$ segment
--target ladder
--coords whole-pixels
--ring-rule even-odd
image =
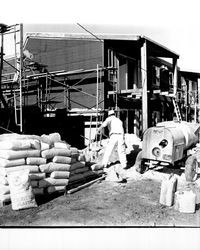
[[[15,124],[19,126],[20,126],[20,96],[19,98],[20,94],[20,90],[19,89],[15,89],[14,91],[13,89],[13,94],[14,94],[13,98],[14,102],[14,108],[15,120]]]
[[[23,130],[23,125],[22,106],[22,94],[23,76],[24,78],[23,69],[23,25],[21,24],[18,24],[14,25],[14,35],[15,63],[16,72],[15,75],[15,79],[18,84],[18,88],[14,90],[14,101],[15,117],[15,121],[16,125],[20,127],[20,132],[24,131]]]
[[[174,107],[174,108],[178,122],[181,122],[182,120],[182,119],[179,107],[175,98],[172,98],[173,103]]]
[[[96,131],[101,123],[103,122],[104,116],[101,117],[101,115],[99,111],[99,101],[100,93],[99,89],[101,86],[102,72],[101,65],[98,65],[97,63],[96,76],[96,107]],[[90,122],[89,139],[89,148],[90,150],[90,145],[92,140],[91,139],[91,133],[92,127],[93,115],[91,114],[90,118]],[[96,146],[98,146],[98,142],[95,133],[95,137],[94,139],[96,142]],[[101,132],[100,138],[100,142],[99,143],[101,147],[102,134]]]

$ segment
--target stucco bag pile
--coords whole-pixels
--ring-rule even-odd
[[[27,167],[31,169],[34,165],[35,166],[37,167],[37,171],[33,172],[30,172],[29,177],[30,177],[31,185],[33,189],[33,193],[36,195],[39,195],[44,194],[45,191],[44,188],[40,188],[39,185],[39,181],[44,179],[46,178],[46,174],[45,173],[41,173],[39,167],[40,164],[44,164],[46,163],[46,159],[45,159],[40,156],[38,157],[27,157],[26,160]]]
[[[0,167],[8,168],[10,167],[14,167],[27,164],[26,163],[26,158],[31,157],[39,157],[40,155],[40,150],[41,148],[40,141],[36,139],[31,139],[29,135],[27,137],[14,134],[15,135],[10,134],[12,135],[1,136],[0,139]],[[33,138],[35,138],[34,135]]]
[[[40,173],[39,166],[41,164],[46,163],[46,159],[41,157],[41,140],[39,136],[29,135],[8,134],[0,136],[0,174],[6,177],[11,172],[18,171],[22,171],[29,170],[30,175],[31,179],[31,183],[34,188],[38,188],[38,181],[40,179],[45,178],[45,174]],[[36,191],[38,194],[38,189]]]
[[[10,188],[10,193],[12,208],[13,210],[17,210],[29,208],[37,207],[37,203],[36,203],[34,194],[30,183],[29,174],[29,170],[21,170],[23,171],[18,171],[10,172],[8,175],[8,180]]]
[[[60,140],[61,141],[57,141],[51,142],[51,147],[48,149],[42,151],[41,154],[42,157],[47,160],[47,164],[42,164],[38,167],[42,173],[46,173],[46,178],[42,180],[39,181],[39,187],[42,188],[46,188],[47,192],[50,193],[57,191],[64,191],[69,182],[70,174],[71,170],[76,168],[76,165],[79,154],[77,148],[74,148],[65,142]]]
[[[88,173],[89,169],[84,162],[79,161],[79,150],[62,141],[59,141],[52,143],[50,148],[41,152],[41,156],[47,160],[47,164],[40,164],[39,168],[41,172],[46,173],[46,179],[39,181],[39,187],[43,187],[46,188],[47,192],[50,193],[57,191],[64,191],[66,187],[71,184],[84,181],[85,177],[84,173]]]

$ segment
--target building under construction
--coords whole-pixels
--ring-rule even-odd
[[[23,42],[23,25],[5,26],[1,25],[1,82],[0,86],[1,108],[1,133],[8,131],[24,133],[43,134],[57,131],[61,134],[62,138],[79,147],[86,145],[94,136],[97,126],[105,117],[108,109],[116,109],[118,116],[122,119],[126,133],[134,133],[141,137],[143,132],[150,126],[154,126],[157,122],[174,119],[174,116],[179,119],[198,121],[198,113],[200,100],[199,95],[199,73],[181,71],[178,66],[179,55],[158,43],[141,35],[119,35],[103,34],[93,35],[89,33],[80,34],[52,33],[27,33]],[[3,51],[4,37],[13,33],[15,56],[5,59]]]

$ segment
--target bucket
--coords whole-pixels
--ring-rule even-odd
[[[195,213],[196,201],[196,194],[191,190],[186,190],[184,191],[177,191],[175,194],[175,204],[174,208],[179,211],[183,213]]]
[[[172,175],[170,175],[168,179],[162,181],[161,187],[160,198],[159,203],[168,206],[172,206],[174,202],[174,195],[176,191],[177,185],[177,178]]]

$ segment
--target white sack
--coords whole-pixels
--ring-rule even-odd
[[[74,154],[80,153],[79,152],[79,150],[75,147],[70,147],[71,153]]]
[[[71,155],[71,150],[67,149],[66,149],[50,148],[50,149],[42,151],[41,154],[41,156],[47,159],[50,159],[54,157],[55,156],[65,156],[70,157]]]
[[[32,157],[39,157],[40,155],[40,150],[33,149],[29,149],[29,150],[0,150],[0,157],[4,159],[11,160],[19,159],[23,158]]]
[[[55,179],[50,177],[48,178],[47,178],[43,180],[39,180],[39,184],[38,182],[40,188],[44,187],[55,186],[64,186],[68,185],[68,179]]]
[[[33,188],[33,191],[34,195],[44,195],[44,188]]]
[[[64,193],[66,186],[50,186],[47,188],[47,192],[50,194],[56,192],[60,192],[58,191],[62,192],[63,191]]]
[[[14,210],[18,210],[28,208],[37,207],[37,206],[33,192],[30,182],[29,175],[29,171],[27,170],[23,170],[25,171],[15,171],[11,173],[9,173],[8,178],[10,190],[11,201],[12,209]]]
[[[70,149],[70,145],[62,141],[60,142],[54,142],[54,146],[55,148],[66,149]]]
[[[76,159],[71,157],[63,156],[54,156],[52,160],[53,162],[57,163],[61,163],[66,164],[75,163],[76,161]]]
[[[40,149],[40,142],[38,140],[28,139],[17,139],[15,140],[6,140],[0,141],[0,149],[7,150],[19,150],[32,149],[30,148],[35,149]]]
[[[69,179],[70,175],[70,172],[68,171],[55,171],[51,173],[50,176],[51,178],[58,179]]]
[[[66,164],[56,163],[51,162],[49,163],[40,165],[39,167],[40,171],[46,173],[50,173],[54,171],[69,171],[71,166],[70,164]]]
[[[48,135],[44,134],[41,136],[41,140],[46,143],[50,145],[51,147],[55,142],[59,142],[61,141],[61,137],[59,133],[52,133]]]
[[[50,145],[49,144],[42,141],[41,142],[41,151],[42,151],[46,150],[50,148]]]
[[[34,188],[38,187],[39,183],[38,185],[39,180],[30,180],[30,181],[32,188]]]
[[[9,160],[1,158],[0,159],[0,167],[9,168],[9,167],[13,167],[21,165],[25,165],[25,160],[24,158],[13,160]]]
[[[40,180],[46,178],[46,174],[44,173],[31,173],[29,174],[30,180]]]
[[[40,157],[27,157],[26,160],[26,164],[29,165],[37,165],[46,164],[47,159]]]
[[[23,165],[19,166],[7,168],[4,168],[0,169],[0,173],[3,172],[1,173],[6,173],[6,174],[10,172],[17,171],[29,170],[30,173],[38,173],[39,171],[39,166],[35,165]]]

